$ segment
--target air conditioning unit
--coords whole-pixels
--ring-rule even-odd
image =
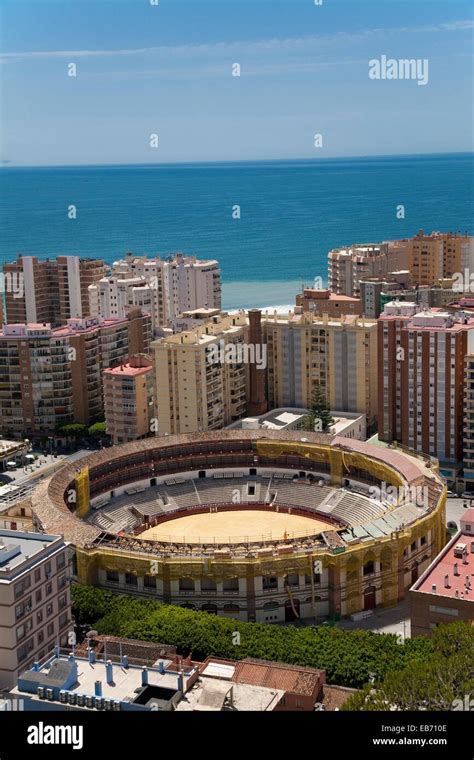
[[[121,707],[120,705],[120,701],[116,700],[114,700],[113,703],[113,710],[116,711],[120,711]]]
[[[67,700],[70,705],[74,705],[76,704],[77,696],[74,692],[68,692],[67,696]]]
[[[86,707],[91,708],[95,707],[94,706],[94,700],[95,698],[89,695],[85,696],[85,701]]]
[[[99,697],[95,697],[94,700],[94,704],[95,708],[99,710],[103,709],[104,703],[103,705],[104,701],[103,698]]]
[[[45,699],[45,688],[40,686],[37,689],[37,694],[40,700],[41,699]]]
[[[84,707],[86,703],[86,699],[85,695],[81,694],[77,694],[76,701],[77,705],[81,707]]]
[[[46,699],[53,701],[54,695],[53,689],[49,688],[46,688],[45,695],[46,693]]]
[[[112,700],[107,698],[104,701],[104,709],[107,711],[111,711],[112,709]]]
[[[67,692],[64,690],[60,690],[59,696],[59,700],[61,703],[65,703],[67,702],[68,696]]]

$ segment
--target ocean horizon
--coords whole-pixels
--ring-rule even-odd
[[[316,277],[327,278],[327,252],[334,247],[413,236],[420,229],[473,233],[473,153],[457,153],[317,159],[273,159],[257,161],[135,165],[25,167],[4,165],[0,174],[0,257],[3,264],[22,254],[45,258],[65,254],[104,259],[109,265],[127,252],[165,256],[177,251],[200,258],[217,258],[221,264],[223,285],[223,308],[231,309],[293,304],[296,293]],[[76,219],[68,219],[68,207],[76,206]],[[405,218],[397,218],[398,207],[404,206]],[[240,218],[234,219],[236,206],[240,206]]]

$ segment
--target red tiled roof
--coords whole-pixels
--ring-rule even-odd
[[[271,688],[302,695],[310,696],[317,693],[322,673],[321,671],[313,669],[267,662],[260,660],[246,659],[237,663],[232,681],[257,686]]]

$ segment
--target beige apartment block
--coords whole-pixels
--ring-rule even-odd
[[[466,268],[470,269],[474,263],[474,238],[469,236],[455,233],[449,233],[433,232],[427,235],[421,229],[418,234],[408,241],[399,241],[406,243],[408,250],[408,268],[411,270],[414,284],[423,285],[433,285],[440,279],[450,277],[456,273],[462,273]]]
[[[153,371],[151,359],[143,354],[130,356],[128,363],[122,363],[116,367],[104,370],[103,375],[105,419],[107,427],[107,432],[111,437],[113,443],[118,444],[147,437],[152,431],[155,414],[154,408]]]
[[[69,551],[67,543],[59,536],[0,529],[0,689],[9,689],[14,686],[20,673],[50,652],[57,645],[65,647],[71,644],[69,635],[73,630],[71,616]]]
[[[376,277],[385,275],[389,271],[388,256],[388,243],[353,245],[349,247],[334,249],[328,253],[328,286],[330,291],[336,294],[359,298],[360,290],[359,281],[368,277]]]
[[[217,316],[188,332],[184,332],[155,341],[152,345],[155,367],[158,434],[173,434],[220,429],[245,415],[247,408],[247,393],[249,382],[249,362],[232,361],[233,356],[239,360],[239,346],[247,345],[249,331],[248,320],[244,314]]]
[[[94,259],[82,259],[77,256],[59,256],[55,259],[40,260],[31,256],[19,256],[17,261],[4,264],[3,271],[6,285],[5,290],[5,322],[10,324],[27,323],[48,323],[54,326],[64,324],[70,317],[85,317],[89,315],[88,287],[106,274],[106,266],[102,260]]]
[[[331,408],[344,412],[355,412],[365,415],[368,422],[373,422],[377,412],[377,322],[360,317],[343,315],[339,318],[331,318],[326,315],[320,316],[307,314],[265,317],[263,323],[268,358],[267,381],[268,402],[271,408],[287,407],[308,408],[315,386],[320,385],[326,392],[326,398]]]

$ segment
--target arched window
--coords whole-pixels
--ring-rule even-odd
[[[270,602],[266,602],[263,606],[263,609],[267,611],[270,610],[275,610],[279,608],[279,606],[278,602],[274,601],[268,601]]]
[[[201,610],[210,614],[214,614],[217,615],[217,606],[214,604],[209,603],[202,605]]]
[[[239,613],[240,611],[240,606],[236,604],[230,603],[224,605],[223,610],[224,612],[229,613]]]

